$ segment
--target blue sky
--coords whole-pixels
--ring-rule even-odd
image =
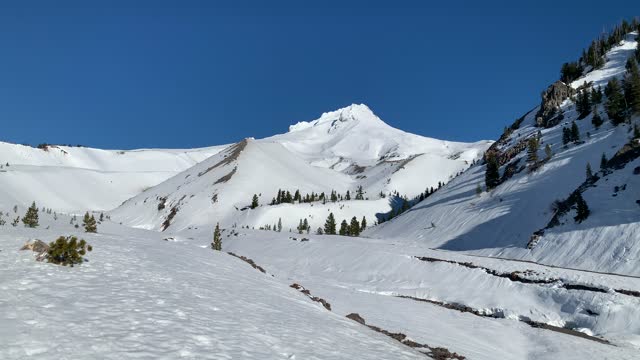
[[[234,142],[247,136],[263,137],[286,131],[289,125],[353,103],[364,103],[390,125],[410,132],[442,139],[465,141],[497,138],[503,127],[539,103],[540,91],[557,78],[562,62],[576,59],[589,41],[624,18],[640,15],[640,3],[630,1],[582,2],[558,1],[515,2],[337,1],[311,2],[299,1],[76,1],[26,1],[0,1],[0,140],[19,143],[67,143],[106,148],[135,148],[148,147],[187,148]]]

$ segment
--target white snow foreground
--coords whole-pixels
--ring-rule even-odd
[[[544,146],[549,145],[553,153],[552,158],[534,173],[526,169],[527,150],[522,150],[509,163],[519,162],[514,168],[525,168],[488,193],[476,194],[476,186],[484,187],[485,166],[481,164],[472,167],[447,185],[400,217],[372,229],[365,235],[381,238],[397,238],[402,245],[417,243],[434,248],[469,252],[474,254],[530,260],[553,265],[624,274],[640,275],[640,202],[640,176],[637,169],[640,164],[639,158],[605,175],[599,169],[602,153],[609,160],[632,139],[633,133],[630,125],[624,124],[614,127],[608,119],[603,103],[596,106],[605,123],[597,130],[591,122],[592,114],[579,121],[573,101],[566,100],[562,106],[565,118],[556,126],[546,129],[534,126],[537,107],[527,114],[519,127],[498,148],[503,152],[511,150],[524,140],[541,132],[541,143],[538,158],[545,158]],[[555,200],[565,199],[585,181],[587,163],[600,179],[582,193],[591,211],[589,218],[579,224],[574,221],[575,209],[559,219],[561,224],[544,230],[543,236],[533,237],[534,233],[548,225],[555,213],[551,206]],[[572,83],[575,88],[587,81],[603,87],[611,78],[624,76],[626,59],[632,56],[637,45],[636,33],[630,33],[622,43],[607,54],[607,62],[603,68],[589,73]],[[570,126],[574,119],[579,129],[581,142],[562,146],[562,128]],[[631,122],[640,125],[640,120],[636,117]],[[505,172],[507,165],[501,167],[501,176]]]
[[[59,234],[73,232],[67,218],[54,221],[48,216],[40,222],[52,229],[29,230],[22,228],[3,227],[0,237],[0,359],[8,359],[178,359],[418,359],[424,355],[362,325],[326,310],[295,290],[268,275],[260,273],[241,260],[224,253],[211,250],[203,240],[198,247],[190,243],[164,241],[160,233],[130,229],[107,223],[100,224],[99,235],[79,234],[93,246],[93,251],[84,256],[90,261],[72,268],[36,262],[31,251],[17,251],[27,240],[36,238],[52,242]]]

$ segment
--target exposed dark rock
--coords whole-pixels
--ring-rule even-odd
[[[541,95],[542,99],[540,109],[536,115],[536,124],[540,127],[549,127],[557,125],[559,115],[560,106],[562,102],[574,94],[574,90],[572,88],[561,81],[557,81],[549,86]]]
[[[366,323],[364,319],[357,313],[351,313],[347,315],[346,316],[346,317],[359,323],[363,325],[366,325]]]

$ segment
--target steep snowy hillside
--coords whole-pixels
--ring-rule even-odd
[[[0,142],[0,206],[28,205],[35,200],[39,206],[53,209],[59,212],[83,212],[87,210],[109,210],[115,208],[125,200],[161,182],[222,150],[224,146],[187,150],[133,150],[121,151],[51,145],[41,148],[37,148]]]
[[[306,219],[314,231],[323,224],[329,214],[333,212],[338,220],[366,217],[372,225],[384,214],[389,213],[396,205],[392,194],[414,198],[429,188],[448,181],[480,157],[492,142],[485,141],[472,144],[454,143],[422,137],[397,130],[385,124],[364,105],[354,105],[325,115],[313,122],[294,125],[289,133],[259,140],[248,139],[232,146],[221,153],[128,201],[112,213],[115,219],[129,225],[149,229],[182,228],[216,224],[261,227],[272,226],[282,221],[284,229],[295,229],[301,219]],[[309,202],[297,201],[272,204],[280,188],[293,194],[298,190],[303,198],[308,194],[325,194],[326,198]],[[258,196],[258,208],[249,209],[253,194]],[[333,190],[343,197],[337,201],[330,201],[329,196]],[[363,197],[355,200],[358,187],[362,187]],[[345,198],[349,190],[351,199]]]
[[[592,121],[593,111],[581,120],[575,107],[576,95],[571,99],[564,99],[559,105],[556,117],[549,120],[549,126],[541,126],[537,118],[539,108],[534,109],[512,126],[512,132],[506,134],[489,150],[496,154],[501,166],[499,185],[489,192],[476,193],[477,186],[485,187],[486,165],[478,164],[417,205],[401,216],[370,231],[367,235],[375,237],[397,237],[404,243],[417,243],[448,250],[468,251],[478,254],[531,260],[549,264],[609,272],[640,275],[640,209],[636,201],[640,198],[640,176],[635,168],[639,165],[637,146],[632,129],[639,119],[634,116],[630,122],[615,126],[609,119],[604,107],[607,97],[593,107],[605,123],[597,129]],[[636,33],[632,33],[606,54],[606,62],[602,68],[588,73],[571,84],[576,89],[587,81],[593,86],[604,86],[610,79],[624,77],[626,60],[632,57],[637,46]],[[591,210],[590,218],[580,223],[574,222],[575,210],[564,213],[557,204],[576,205],[571,200],[560,203],[555,202],[569,197],[577,190],[581,192]],[[538,162],[534,171],[527,153],[528,139],[539,139]],[[563,145],[563,134],[575,121],[580,139]],[[546,94],[560,93],[564,84],[552,85]],[[587,163],[595,176],[585,184]],[[610,161],[598,172],[603,154]],[[551,149],[550,159],[544,149],[547,145]]]

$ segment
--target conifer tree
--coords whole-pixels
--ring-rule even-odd
[[[354,217],[353,216],[349,225],[349,235],[354,236],[359,236],[360,232],[360,224],[355,216]]]
[[[302,227],[303,225],[303,230],[307,232],[307,234],[308,232],[309,234],[310,226],[307,219],[305,218],[303,221]]]
[[[350,192],[348,189],[345,196],[345,200],[351,200],[351,197]]]
[[[608,160],[607,159],[605,153],[603,153],[601,159],[600,165],[600,169],[605,169],[607,165]]]
[[[593,177],[593,173],[591,167],[589,163],[587,163],[586,168],[586,178],[589,179]]]
[[[364,200],[363,192],[363,188],[361,185],[357,187],[356,193],[355,200]]]
[[[486,159],[485,185],[488,191],[496,187],[499,183],[499,166],[497,158],[494,153],[488,153]]]
[[[620,84],[616,78],[609,81],[605,89],[605,93],[607,96],[607,101],[605,105],[606,110],[608,115],[610,119],[614,125],[618,125],[625,121],[626,104],[625,97],[622,91]]]
[[[25,225],[26,227],[33,228],[37,227],[39,224],[38,209],[34,201],[31,206],[28,209],[25,215],[23,216],[22,221]]]
[[[580,140],[580,136],[579,129],[577,125],[574,120],[574,122],[572,122],[572,124],[570,132],[571,137],[571,141],[576,142]]]
[[[592,88],[590,98],[591,96],[591,101],[594,105],[596,104],[600,104],[602,101],[603,94],[601,88],[599,87],[597,88]]]
[[[547,162],[551,158],[553,154],[551,148],[549,144],[546,144],[544,149]]]
[[[349,226],[346,220],[343,220],[340,227],[339,231],[339,235],[340,235],[344,236],[349,235]]]
[[[277,231],[280,232],[282,231],[282,221],[280,217],[278,220],[277,227]]]
[[[99,219],[100,222],[103,222],[104,220],[104,215],[105,214],[101,213]]]
[[[259,202],[257,194],[254,194],[252,200],[250,208],[253,209],[257,208],[259,206]]]
[[[366,218],[364,215],[361,222],[360,230],[361,234],[367,227],[367,223]]]
[[[336,233],[336,222],[333,213],[330,213],[325,223],[324,228],[324,233],[330,235],[335,235]]]
[[[588,116],[591,111],[591,106],[590,95],[589,91],[585,89],[579,92],[577,96],[576,105],[576,110],[579,114],[578,119],[582,119],[587,116]]]
[[[537,154],[539,147],[538,139],[536,137],[532,137],[528,140],[527,145],[527,160],[530,164],[534,164],[537,163],[538,159],[538,155]]]
[[[574,219],[577,223],[580,223],[589,217],[590,211],[586,202],[583,198],[580,192],[578,191],[576,195],[576,207],[577,213]]]
[[[217,223],[215,228],[214,230],[213,241],[211,245],[213,250],[221,251],[222,249],[222,244],[221,233],[219,225],[219,223]]]
[[[317,231],[316,229],[316,234],[319,235],[323,235],[323,229],[320,227],[318,227]]]
[[[640,72],[636,63],[635,59],[629,58],[627,65],[628,65],[628,70],[627,75],[625,79],[625,85],[624,89],[626,101],[632,114],[640,114]]]
[[[633,130],[633,138],[636,139],[640,138],[640,129],[636,123],[634,123]]]
[[[563,145],[567,145],[571,140],[572,139],[571,132],[568,128],[564,127],[563,126],[562,133],[562,137]]]
[[[482,188],[480,184],[478,184],[480,183],[476,184],[476,187],[475,192],[477,196],[480,196],[482,193]]]
[[[86,212],[83,219],[83,224],[82,224],[85,230],[85,232],[90,233],[96,233],[97,231],[97,226],[96,221],[93,215],[89,215],[89,214],[90,213]]]
[[[594,107],[592,119],[592,123],[597,130],[603,123],[603,121],[599,114],[597,110],[597,107]]]

